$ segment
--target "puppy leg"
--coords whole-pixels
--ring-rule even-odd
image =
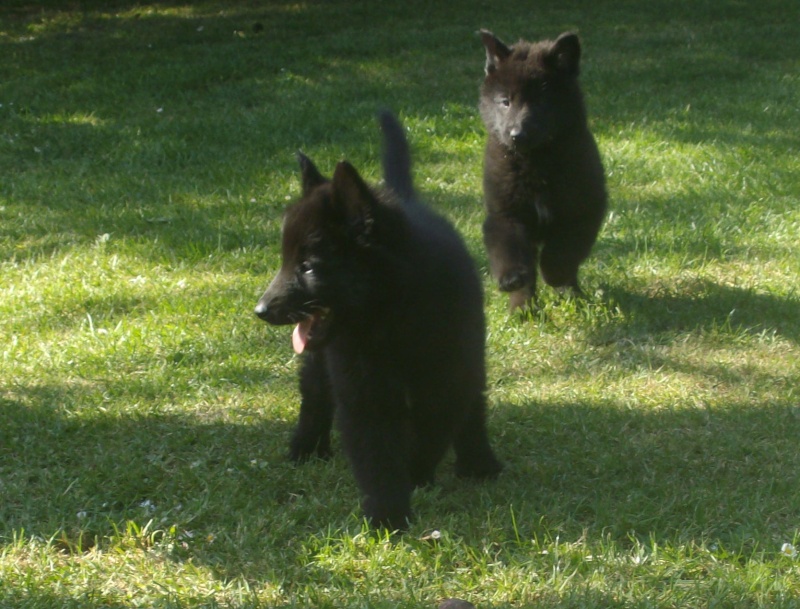
[[[454,447],[456,454],[456,474],[463,477],[484,478],[496,476],[502,469],[502,465],[495,456],[490,446],[485,421],[485,397],[480,394],[472,398],[469,408],[454,438]]]
[[[536,249],[524,225],[512,219],[502,216],[489,214],[483,225],[483,236],[489,259],[491,273],[497,282],[501,291],[510,293],[510,310],[529,306],[535,298],[536,290],[536,277],[537,255]]]
[[[297,426],[290,444],[289,455],[290,459],[296,462],[304,461],[315,454],[323,459],[331,457],[330,435],[333,421],[334,405],[323,354],[309,352],[304,357],[300,374],[301,405]]]
[[[527,310],[531,310],[535,303],[535,286],[527,286],[527,287],[509,293],[509,312],[512,313],[519,310],[524,316]]]
[[[558,234],[551,237],[544,245],[541,252],[540,267],[544,281],[549,285],[561,291],[568,290],[575,296],[580,297],[584,295],[579,285],[578,278],[578,272],[580,265],[587,257],[595,240],[592,236],[576,232],[569,235]]]
[[[412,484],[416,487],[420,487],[432,484],[434,480],[436,467],[441,461],[450,445],[452,437],[452,422],[453,414],[449,412],[442,412],[441,406],[442,402],[438,400],[413,398],[413,441],[409,459],[409,470]]]
[[[408,470],[408,432],[406,414],[406,397],[401,385],[373,364],[355,366],[343,374],[332,375],[337,401],[341,406],[337,422],[340,429],[343,447],[351,465],[358,485],[364,495],[362,508],[372,526],[385,527],[392,530],[406,529],[411,516],[411,498],[412,486]],[[354,374],[354,370],[363,370],[364,374]]]

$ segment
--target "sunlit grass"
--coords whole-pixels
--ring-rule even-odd
[[[797,150],[800,33],[787,0],[769,0],[757,11],[736,2],[511,4],[352,3],[85,3],[78,7],[10,0],[0,16],[0,607],[433,607],[445,597],[464,597],[482,609],[506,607],[794,607],[800,584],[797,557],[800,505],[800,431],[799,158]],[[251,314],[256,299],[277,268],[281,210],[300,191],[294,152],[301,148],[327,173],[347,157],[372,181],[380,180],[376,111],[385,106],[397,111],[409,132],[418,189],[463,234],[484,279],[488,332],[490,431],[507,470],[492,484],[470,484],[455,477],[448,457],[434,486],[414,493],[416,519],[407,535],[389,536],[364,529],[355,484],[343,457],[294,468],[284,456],[297,411],[296,362],[287,329],[266,327]],[[566,300],[543,287],[538,308],[524,322],[512,316],[490,279],[480,233],[483,130],[475,107],[484,58],[475,30],[489,26],[507,41],[577,29],[584,40],[583,80],[592,124],[604,158],[611,201],[609,216],[581,278],[589,301]]]

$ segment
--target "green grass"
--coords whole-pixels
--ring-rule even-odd
[[[0,9],[0,606],[9,608],[258,607],[432,607],[448,596],[467,598],[481,609],[520,607],[731,608],[800,606],[800,560],[781,554],[783,543],[800,544],[800,260],[797,243],[800,232],[800,25],[794,0],[698,2],[574,0],[555,2],[401,2],[92,1],[67,3],[6,0]],[[299,191],[294,151],[302,148],[326,171],[346,156],[372,180],[379,179],[376,110],[389,106],[408,127],[419,190],[462,231],[484,277],[489,325],[490,431],[507,468],[495,483],[471,484],[455,479],[449,458],[435,487],[414,494],[416,521],[406,535],[390,537],[363,528],[358,493],[343,457],[294,468],[284,456],[297,410],[296,366],[286,328],[267,328],[251,311],[278,262],[281,210]],[[593,254],[581,271],[589,302],[564,301],[543,289],[541,308],[524,324],[506,314],[506,299],[491,285],[480,237],[482,128],[475,105],[484,59],[476,29],[487,26],[508,41],[579,30],[584,42],[583,85],[607,172],[612,208]]]

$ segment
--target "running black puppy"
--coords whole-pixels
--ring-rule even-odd
[[[435,469],[451,444],[455,448],[457,474],[477,478],[496,475],[501,468],[490,447],[485,426],[485,329],[481,286],[473,263],[462,241],[450,224],[416,201],[412,184],[409,152],[403,129],[392,115],[381,114],[386,190],[371,189],[348,162],[339,162],[331,180],[324,178],[309,159],[300,153],[303,197],[287,210],[283,225],[282,267],[256,306],[256,315],[272,324],[296,324],[293,336],[294,350],[305,355],[300,375],[301,403],[298,425],[290,446],[290,457],[297,462],[314,455],[328,457],[334,410],[344,449],[364,497],[363,510],[373,525],[404,529],[411,514],[410,500],[413,488],[433,481]]]
[[[485,76],[480,95],[480,112],[489,134],[484,161],[484,190],[487,215],[483,230],[492,273],[502,291],[510,292],[510,309],[529,307],[536,295],[537,264],[545,282],[556,288],[568,288],[579,296],[578,269],[594,244],[606,210],[606,195],[604,173],[596,143],[588,128],[584,103],[578,80],[581,46],[577,35],[565,32],[554,41],[522,42],[508,47],[489,31],[480,30],[486,53]]]

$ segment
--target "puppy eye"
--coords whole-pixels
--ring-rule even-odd
[[[498,99],[498,101],[500,105],[506,108],[510,107],[511,103],[509,98],[507,97],[503,97]]]
[[[306,275],[310,275],[314,273],[313,268],[310,262],[308,261],[303,261],[300,265],[299,270],[301,274]]]

